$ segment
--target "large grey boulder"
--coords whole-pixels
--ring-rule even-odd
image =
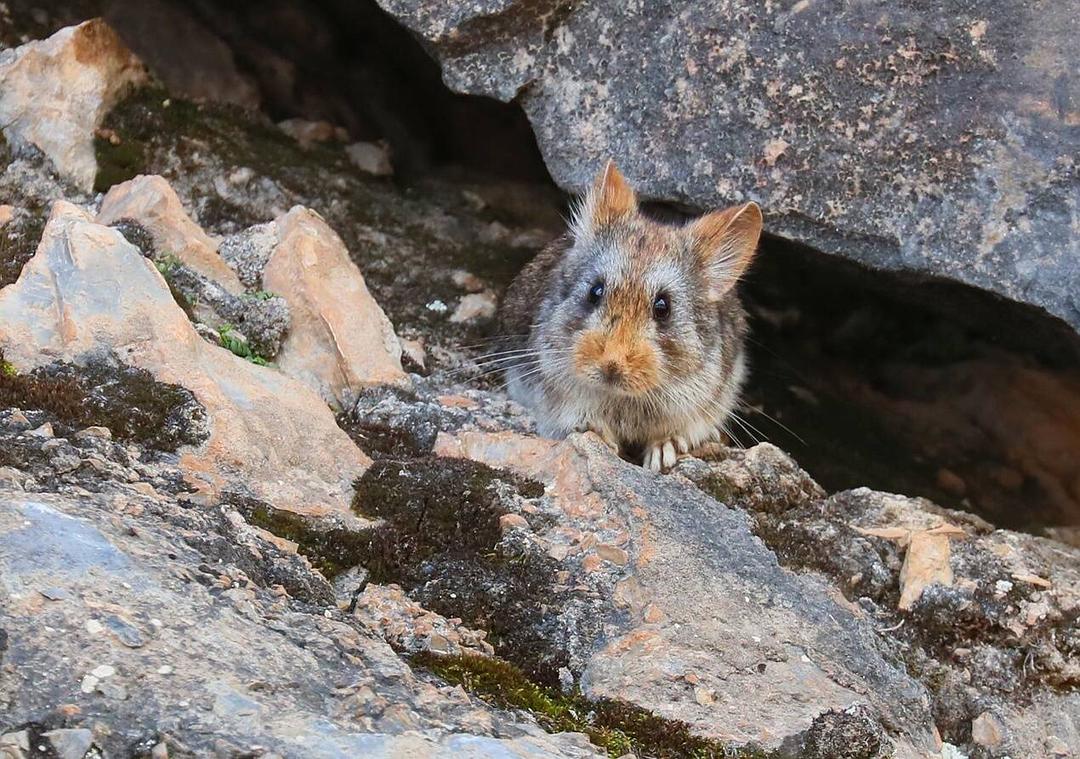
[[[853,3],[787,2],[762,4],[748,0],[693,2],[454,0],[442,3],[379,0],[381,6],[414,31],[440,61],[446,83],[456,91],[521,102],[552,175],[565,189],[578,191],[607,156],[613,156],[630,179],[650,197],[703,207],[754,199],[766,209],[769,230],[872,266],[946,277],[1040,307],[1080,329],[1080,244],[1077,237],[1080,78],[1074,56],[1080,16],[1076,3]]]

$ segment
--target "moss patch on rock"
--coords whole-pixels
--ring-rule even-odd
[[[141,444],[156,450],[173,451],[182,445],[198,445],[208,437],[205,410],[187,389],[177,386],[158,382],[146,371],[98,359],[82,367],[61,363],[39,368],[29,373],[19,373],[0,355],[0,408],[12,407],[27,410],[44,410],[62,429],[73,431],[92,426],[108,427],[116,439]]]
[[[662,718],[645,709],[623,701],[606,699],[590,700],[578,692],[567,694],[536,684],[521,670],[502,660],[467,654],[447,656],[422,651],[410,659],[413,665],[429,671],[450,683],[460,685],[467,691],[496,707],[526,711],[550,732],[581,732],[613,758],[631,754],[636,756],[705,759],[728,757],[736,759],[765,759],[775,755],[753,748],[739,748],[693,734],[686,723]]]

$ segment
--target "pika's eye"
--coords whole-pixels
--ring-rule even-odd
[[[592,305],[598,304],[602,298],[604,293],[604,285],[602,281],[597,281],[590,287],[587,298],[589,303]]]
[[[661,321],[666,320],[670,314],[670,296],[665,293],[660,293],[654,300],[652,308],[653,312],[653,316],[656,320]]]

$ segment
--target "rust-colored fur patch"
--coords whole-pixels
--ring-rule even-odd
[[[606,308],[608,313],[617,316],[608,318],[605,328],[584,331],[577,344],[574,355],[576,369],[582,376],[596,376],[605,366],[612,365],[617,369],[617,386],[628,392],[643,393],[656,387],[659,381],[659,361],[650,342],[642,336],[649,318],[649,302],[642,288],[619,287],[612,290]]]
[[[637,209],[637,203],[635,193],[612,161],[608,161],[604,169],[596,179],[593,190],[592,205],[592,222],[595,227],[602,227],[633,215]]]

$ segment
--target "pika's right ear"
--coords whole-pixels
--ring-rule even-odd
[[[579,238],[605,226],[632,215],[637,211],[637,200],[634,192],[613,161],[609,159],[602,170],[598,173],[574,220],[574,235]]]
[[[750,203],[707,214],[689,225],[687,229],[691,237],[691,245],[704,271],[710,301],[716,301],[722,298],[735,284],[748,267],[756,251],[763,224],[762,212],[755,202]]]

